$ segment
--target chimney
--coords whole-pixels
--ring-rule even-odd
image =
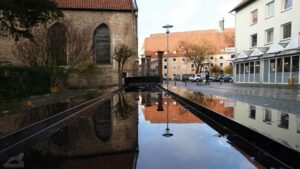
[[[225,21],[223,17],[222,20],[219,21],[219,32],[224,32],[224,28],[225,30],[224,25]]]

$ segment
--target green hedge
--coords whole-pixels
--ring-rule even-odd
[[[27,96],[43,94],[48,93],[49,91],[50,85],[49,87],[50,81],[49,74],[43,69],[39,68],[29,67],[17,67],[13,66],[3,67],[0,66],[0,98],[5,99],[9,99],[27,97]]]

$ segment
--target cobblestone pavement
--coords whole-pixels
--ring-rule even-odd
[[[275,86],[269,87],[268,86],[260,87],[256,86],[252,87],[241,86],[230,83],[225,83],[221,84],[216,82],[210,83],[210,85],[206,85],[203,83],[198,83],[200,84],[188,82],[186,86],[184,82],[176,82],[176,87],[178,88],[196,91],[198,91],[210,96],[219,96],[248,103],[253,105],[257,105],[265,107],[279,110],[283,112],[296,114],[300,114],[300,88],[278,87],[273,87]],[[169,82],[169,87],[175,87],[174,81]]]

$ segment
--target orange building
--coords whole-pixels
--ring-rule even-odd
[[[179,123],[177,124],[184,123],[202,123],[202,121],[197,117],[189,111],[172,99],[169,99],[169,105],[168,107],[169,115],[168,121],[169,119],[169,123]],[[152,123],[167,123],[167,104],[164,104],[163,105],[163,111],[157,111],[157,106],[155,102],[151,102],[150,106],[143,106],[142,110],[146,121],[150,121]],[[166,103],[166,99],[165,97],[164,102]]]
[[[230,28],[223,31],[213,30],[215,29],[208,30],[204,30],[185,32],[177,32],[169,34],[169,61],[168,63],[169,67],[167,67],[167,61],[166,54],[164,54],[163,65],[163,73],[166,78],[168,68],[168,77],[173,77],[176,75],[180,75],[188,73],[195,73],[196,69],[192,61],[191,61],[185,56],[181,43],[186,42],[193,44],[197,44],[205,42],[211,44],[212,48],[205,60],[203,69],[208,68],[208,69],[215,65],[224,68],[231,65],[231,56],[234,52],[234,29]],[[145,38],[143,48],[145,56],[151,56],[151,60],[157,60],[157,51],[167,51],[167,38],[166,34],[153,34],[149,37]]]

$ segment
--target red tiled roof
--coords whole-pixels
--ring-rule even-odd
[[[133,1],[134,0],[55,0],[59,8],[66,9],[81,9],[100,10],[130,10],[135,9],[135,5]]]
[[[171,57],[182,56],[184,51],[180,47],[180,43],[184,41],[184,42],[188,42],[194,44],[205,42],[209,43],[213,46],[215,50],[215,54],[219,53],[223,53],[221,51],[225,48],[230,47],[234,47],[234,33],[235,29],[231,28],[232,29],[227,29],[226,28],[224,32],[220,32],[217,30],[205,30],[185,32],[178,32],[170,33],[169,36],[169,49]],[[149,37],[145,38],[143,47],[146,56],[151,56],[155,57],[155,53],[158,51],[166,51],[166,34],[153,34]]]
[[[230,11],[230,12],[237,11],[243,8],[251,3],[255,1],[256,0],[242,0],[235,8]]]

